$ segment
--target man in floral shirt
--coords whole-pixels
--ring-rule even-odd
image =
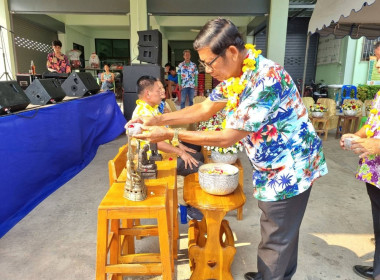
[[[321,142],[308,118],[307,111],[303,104],[293,80],[281,66],[261,56],[253,45],[245,45],[237,28],[232,22],[226,19],[219,18],[209,21],[202,29],[195,40],[194,46],[207,73],[221,82],[213,91],[208,99],[185,109],[144,120],[145,125],[181,124],[206,120],[224,107],[227,113],[223,131],[180,131],[178,135],[179,139],[190,143],[209,146],[228,147],[242,139],[248,157],[253,167],[253,194],[259,200],[258,205],[262,212],[260,222],[262,238],[258,248],[257,257],[258,272],[248,272],[243,276],[248,280],[290,280],[297,269],[298,242],[299,230],[307,204],[313,182],[328,172]],[[159,129],[155,127],[144,127],[150,132],[136,137],[156,141],[173,138],[174,132],[170,129]]]
[[[183,56],[185,60],[178,65],[178,83],[181,87],[181,109],[185,108],[186,100],[187,96],[189,100],[189,106],[193,106],[193,101],[195,89],[194,89],[198,84],[198,72],[196,64],[190,61],[191,55],[190,50],[183,50]]]
[[[357,179],[366,183],[367,192],[371,201],[373,222],[375,237],[375,250],[373,266],[369,266],[355,265],[353,269],[355,273],[365,278],[370,279],[380,280],[380,128],[380,92],[378,92],[375,97],[371,107],[370,114],[366,123],[361,129],[354,134],[344,134],[341,139],[340,144],[343,149],[350,149],[360,157],[358,171],[356,175]],[[377,42],[374,47],[374,51],[377,58],[376,68],[380,74],[380,42]],[[345,146],[345,138],[352,139],[350,148]]]

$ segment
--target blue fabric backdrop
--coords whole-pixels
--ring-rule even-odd
[[[88,165],[95,156],[99,145],[106,143],[114,139],[124,131],[125,119],[116,102],[114,93],[106,92],[83,98],[69,101],[29,111],[21,112],[17,114],[0,117],[0,238],[37,205],[54,191],[72,178]]]

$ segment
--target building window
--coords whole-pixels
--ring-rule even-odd
[[[369,57],[372,56],[374,56],[374,46],[379,40],[380,42],[380,37],[377,38],[372,40],[365,38],[364,38],[363,42],[363,46],[362,50],[361,59],[363,61],[369,61]]]
[[[130,61],[130,39],[95,39],[95,49],[98,56],[101,62],[101,67],[103,67],[104,63],[114,64],[121,65],[128,65]]]

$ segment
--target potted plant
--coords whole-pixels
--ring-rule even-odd
[[[243,143],[240,141],[227,148],[223,148],[214,146],[206,146],[205,148],[211,152],[211,158],[213,162],[227,163],[230,164],[235,163],[238,157],[238,152],[243,150]],[[200,122],[198,126],[198,130],[205,131],[219,131],[223,129],[223,123],[226,119],[224,110],[221,110],[207,121]]]
[[[361,109],[361,105],[355,101],[353,100],[352,100],[345,102],[342,106],[343,114],[349,116],[355,116]]]
[[[322,118],[323,117],[325,112],[327,112],[327,107],[326,107],[319,103],[317,103],[315,104],[310,106],[310,110],[312,115],[312,117],[318,118]]]

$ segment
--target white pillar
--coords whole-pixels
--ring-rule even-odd
[[[136,59],[138,55],[138,36],[137,31],[148,30],[148,23],[147,4],[147,0],[130,0],[130,49],[131,61],[132,59],[134,64],[140,62]]]
[[[8,0],[0,0],[0,25],[5,28],[0,28],[2,37],[0,39],[0,43],[2,43],[0,57],[0,72],[1,80],[7,80],[11,79],[16,80],[16,67],[14,51],[13,44],[12,35],[9,31],[13,30],[12,29],[9,10],[8,5]],[[10,77],[6,77],[5,70],[7,71]],[[4,52],[5,62],[6,68],[4,64],[3,52]]]
[[[267,57],[272,60],[280,64],[280,65],[284,65],[285,51],[286,44],[287,26],[288,18],[289,0],[271,0],[270,5],[270,12],[268,21],[267,36]]]
[[[247,35],[246,38],[246,43],[250,44],[254,44],[254,36],[250,35]]]

